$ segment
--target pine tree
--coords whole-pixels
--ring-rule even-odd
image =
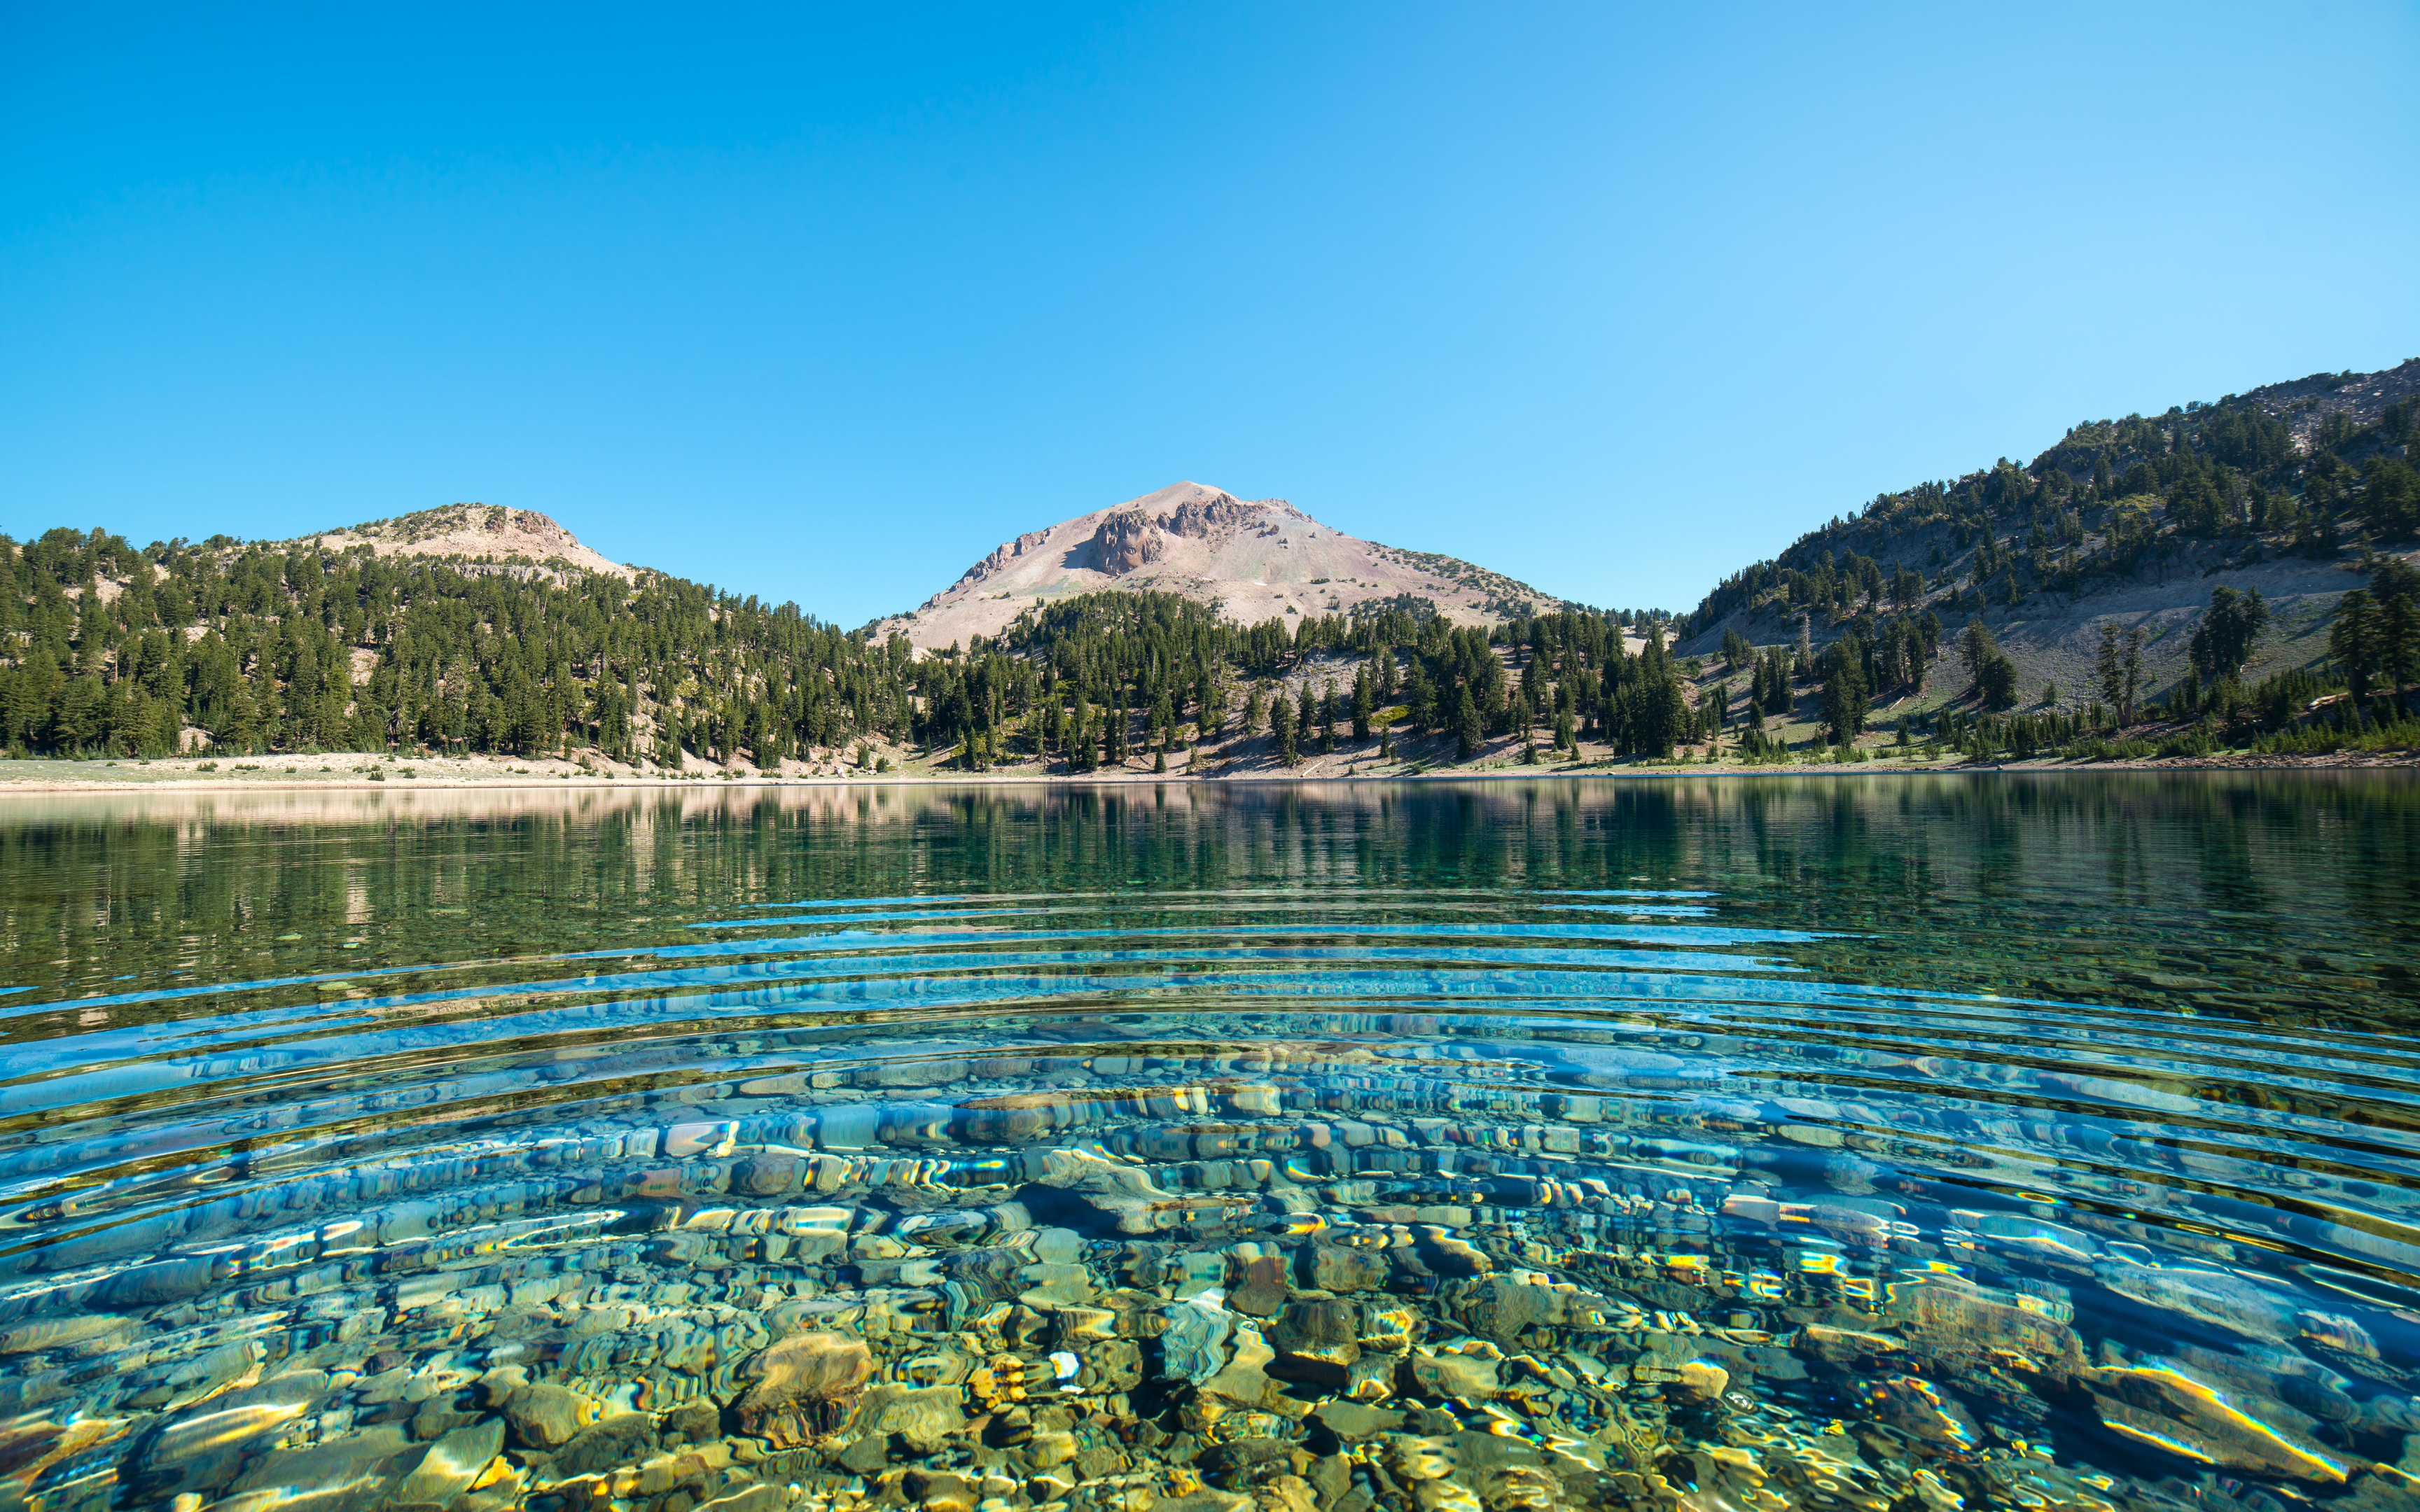
[[[2211,684],[2235,677],[2249,658],[2255,641],[2271,618],[2266,602],[2257,587],[2242,594],[2226,584],[2212,588],[2210,603],[2197,622],[2189,645],[2189,661],[2199,679]]]
[[[2376,640],[2379,670],[2389,679],[2399,707],[2420,667],[2420,569],[2395,556],[2379,556],[2372,561],[2368,593],[2377,606]]]
[[[1824,682],[1822,703],[1825,721],[1833,744],[1847,747],[1864,731],[1869,706],[1869,694],[1858,648],[1853,640],[1845,636],[1829,646],[1823,661]]]
[[[2143,655],[2148,634],[2138,625],[2127,632],[2121,662],[2120,696],[2119,702],[2121,727],[2133,724],[2137,701],[2145,686]]]
[[[2122,711],[2125,706],[2126,682],[2120,632],[2115,624],[2104,624],[2102,628],[2096,657],[2095,669],[2098,687],[2102,700],[2112,711]],[[2117,716],[2121,726],[2125,721],[2120,712]]]
[[[2330,634],[2329,650],[2347,684],[2351,702],[2357,706],[2366,702],[2380,661],[2381,617],[2377,613],[2371,594],[2365,589],[2352,589],[2340,597]]]

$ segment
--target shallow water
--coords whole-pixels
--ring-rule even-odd
[[[0,800],[0,1506],[597,1508],[1017,1507],[2381,1507],[2420,1504],[2420,786],[2407,777],[2128,774],[1336,786],[200,795]]]

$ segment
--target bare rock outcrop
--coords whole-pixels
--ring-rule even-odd
[[[876,637],[904,633],[919,648],[935,649],[1001,634],[1020,614],[1060,597],[1109,589],[1169,593],[1218,607],[1228,618],[1244,623],[1387,608],[1435,613],[1458,624],[1495,625],[1526,609],[1551,612],[1564,604],[1523,583],[1451,557],[1402,550],[1334,531],[1281,499],[1245,501],[1223,489],[1185,481],[1001,544],[915,611],[876,624]]]
[[[1092,563],[1097,570],[1114,577],[1130,573],[1167,555],[1168,544],[1154,522],[1138,511],[1118,511],[1102,521],[1090,542]]]
[[[338,550],[365,547],[380,557],[420,557],[476,563],[572,569],[634,579],[634,569],[600,555],[545,514],[481,503],[458,503],[321,532],[303,539],[323,548]]]

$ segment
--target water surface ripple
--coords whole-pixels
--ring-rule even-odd
[[[2250,1507],[2420,1505],[2420,789],[2404,777],[2197,775],[1109,790],[787,790],[752,793],[13,800],[0,814],[8,997],[0,1011],[0,1504],[34,1507]]]

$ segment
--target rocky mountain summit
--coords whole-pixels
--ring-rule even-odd
[[[565,567],[633,579],[636,570],[602,556],[544,514],[480,503],[457,503],[317,533],[302,539],[334,551],[365,545],[378,556],[423,557],[466,563]]]
[[[1337,532],[1282,500],[1244,501],[1220,488],[1187,481],[1005,541],[915,611],[878,623],[876,638],[898,632],[926,650],[1000,634],[1021,611],[1058,597],[1107,589],[1167,592],[1213,605],[1237,622],[1352,612],[1357,607],[1424,603],[1444,618],[1462,624],[1495,625],[1522,612],[1559,609],[1563,603],[1528,585],[1452,557],[1403,550]]]

